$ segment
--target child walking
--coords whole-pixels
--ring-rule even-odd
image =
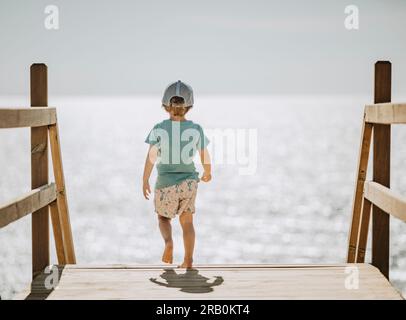
[[[166,263],[173,263],[173,246],[171,220],[178,215],[183,232],[184,250],[184,261],[177,267],[184,268],[192,268],[195,237],[193,222],[193,215],[195,211],[195,202],[199,180],[209,182],[211,178],[211,167],[210,156],[207,150],[207,146],[209,142],[200,125],[185,118],[186,113],[194,106],[193,89],[188,85],[180,80],[169,85],[165,90],[162,101],[162,106],[169,115],[169,119],[163,121],[155,125],[150,132],[145,141],[150,145],[146,159],[143,178],[143,195],[148,200],[151,193],[149,179],[155,163],[157,164],[158,177],[154,189],[154,205],[158,218],[160,231],[165,243],[162,261]],[[193,159],[198,151],[204,171],[200,179],[194,164]]]

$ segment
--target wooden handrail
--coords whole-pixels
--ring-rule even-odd
[[[55,183],[50,183],[52,184],[45,185],[39,188],[35,189],[16,199],[0,207],[0,228],[4,227],[9,224],[25,216],[30,213],[34,212],[46,206],[52,202],[56,199],[56,188]]]
[[[384,124],[406,124],[406,103],[378,103],[380,104],[365,105],[365,121],[369,123]]]
[[[399,195],[390,189],[378,183],[371,181],[369,181],[364,183],[364,197],[372,203],[381,209],[385,212],[405,222],[406,222],[406,197]]]
[[[56,108],[47,107],[48,103],[47,65],[43,64],[33,64],[30,69],[31,99],[31,108],[0,108],[0,128],[13,128],[30,127],[31,133],[31,187],[32,191],[8,204],[0,207],[0,228],[5,226],[31,213],[32,263],[32,278],[41,273],[50,263],[49,240],[49,215],[51,215],[53,231],[58,261],[60,265],[77,263],[75,255],[66,194],[61,152],[58,130]],[[55,183],[48,184],[48,137],[50,143]]]
[[[56,123],[56,109],[47,107],[37,107],[35,108],[0,108],[0,129],[9,128],[34,127],[39,127],[44,126],[51,125]]]

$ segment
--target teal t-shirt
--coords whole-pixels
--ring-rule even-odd
[[[145,142],[151,145],[156,145],[158,148],[158,154],[157,165],[158,177],[155,186],[156,190],[173,185],[178,184],[187,179],[194,179],[199,181],[199,176],[193,161],[197,151],[206,148],[209,142],[208,138],[204,134],[203,129],[200,125],[189,120],[181,121],[174,121],[167,119],[155,125],[146,138]]]

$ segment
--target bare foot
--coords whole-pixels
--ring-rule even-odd
[[[191,269],[192,267],[192,265],[193,261],[184,261],[182,264],[178,265],[178,268],[184,268]]]
[[[173,264],[173,243],[171,242],[167,242],[169,243],[166,243],[162,258],[162,261],[165,263]]]

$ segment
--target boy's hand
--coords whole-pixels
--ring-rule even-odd
[[[204,182],[208,182],[212,179],[211,174],[210,172],[204,172],[201,178],[202,181]]]
[[[148,181],[144,181],[143,184],[143,194],[145,198],[145,199],[149,200],[149,196],[151,193],[150,186]]]

